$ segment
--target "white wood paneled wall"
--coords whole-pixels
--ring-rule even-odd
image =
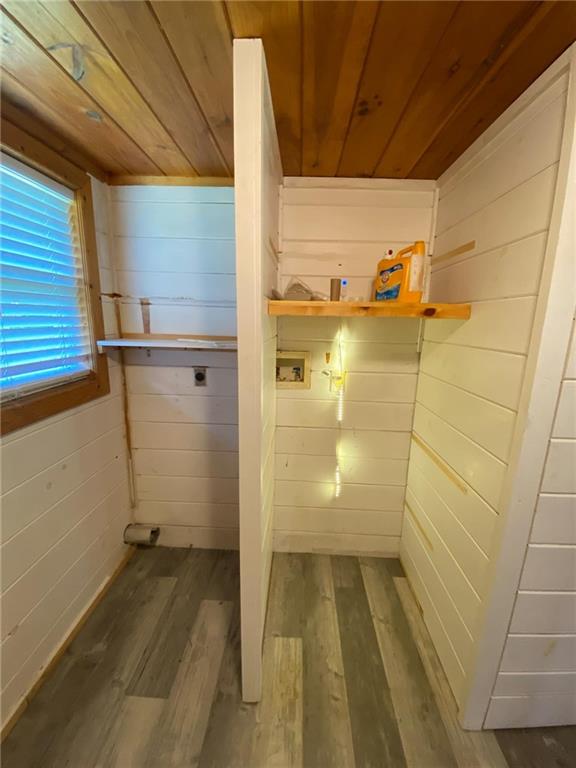
[[[2,649],[2,724],[15,711],[76,623],[118,566],[127,549],[122,540],[123,531],[131,516],[120,367],[112,357],[110,364],[111,391],[109,395],[11,434],[2,440],[1,451],[2,482],[1,515]],[[105,293],[112,284],[108,237],[108,195],[106,186],[94,180],[93,187],[101,281]],[[115,335],[113,307],[106,315],[108,335]]]
[[[377,263],[391,248],[394,252],[418,239],[430,243],[436,182],[428,181],[372,179],[284,178],[281,196],[281,230],[280,286],[283,291],[293,277],[299,277],[313,289],[329,295],[331,277],[348,278],[348,298],[370,299]]]
[[[116,287],[120,297],[122,333],[235,335],[236,329],[234,249],[234,190],[230,187],[176,187],[150,186],[112,187]],[[141,300],[149,302],[150,329],[145,330]]]
[[[405,519],[400,552],[408,576],[423,609],[425,619],[455,696],[462,708],[478,636],[482,602],[487,598],[491,564],[497,556],[496,532],[520,402],[550,224],[563,133],[568,78],[565,70],[525,95],[439,179],[439,197],[431,298],[438,301],[473,303],[469,322],[428,321],[425,328],[414,420],[414,440],[409,467]],[[472,244],[467,251],[450,257],[449,253],[465,244]]]
[[[259,701],[262,688],[262,644],[272,556],[272,536],[276,391],[275,386],[276,320],[267,316],[267,299],[277,284],[279,193],[282,180],[282,170],[262,40],[234,40],[234,123],[236,226],[236,269],[239,290],[237,300],[238,334],[240,525],[240,553],[242,692],[244,701]]]
[[[137,506],[135,513],[136,522],[161,525],[160,545],[217,548],[238,548],[238,441],[237,362],[235,353],[173,350],[124,351],[126,386]],[[135,186],[111,188],[115,226],[114,249],[117,288],[120,302],[122,333],[144,333],[141,300],[149,301],[150,333],[229,335],[236,334],[235,283],[234,189],[229,187],[189,187]],[[195,387],[193,366],[207,367],[206,387]]]
[[[284,551],[398,554],[418,366],[419,321],[406,319],[358,319],[282,318],[279,323],[278,349],[311,351],[312,384],[310,390],[277,390],[276,472],[274,549]],[[291,277],[300,277],[313,288],[328,294],[330,277],[348,277],[350,297],[369,298],[377,263],[391,247],[394,251],[417,239],[430,241],[435,193],[435,182],[344,179],[286,178],[281,197],[281,284],[285,288]],[[342,403],[331,389],[326,353],[334,353],[333,344],[341,332],[347,377]],[[336,469],[340,473],[340,487],[337,492]]]
[[[576,723],[576,364],[576,328],[573,326],[571,344],[566,363],[540,492],[509,631],[485,724],[486,728],[508,728]]]

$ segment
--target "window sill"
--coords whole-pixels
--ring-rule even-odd
[[[0,423],[0,434],[5,435],[103,396],[107,395],[110,391],[107,360],[105,355],[99,355],[97,359],[97,369],[81,379],[6,402],[1,408]]]

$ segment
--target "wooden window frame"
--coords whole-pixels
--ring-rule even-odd
[[[87,296],[94,369],[80,379],[21,396],[2,404],[0,416],[0,434],[5,435],[103,396],[110,392],[107,355],[98,353],[96,342],[105,336],[100,291],[99,269],[91,181],[87,173],[40,141],[3,119],[2,124],[2,151],[74,191],[85,281],[87,285]]]

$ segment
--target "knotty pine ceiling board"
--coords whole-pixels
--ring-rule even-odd
[[[107,175],[98,160],[84,152],[77,149],[73,144],[59,133],[55,132],[40,119],[17,106],[17,98],[9,102],[3,92],[0,99],[0,112],[3,121],[7,121],[41,142],[81,169],[91,174],[102,181],[106,181]]]
[[[343,2],[333,3],[308,1],[303,4],[303,63],[302,108],[303,127],[302,136],[302,174],[308,176],[336,176],[353,109],[359,83],[379,6],[379,2]]]
[[[165,126],[174,141],[191,164],[194,174],[204,176],[229,176],[231,157],[226,158],[221,150],[174,53],[150,5],[140,0],[133,2],[80,0],[75,5],[103,42],[118,63]]]
[[[494,17],[486,13],[486,2],[461,2],[449,22],[414,91],[398,125],[380,158],[374,175],[378,177],[407,178],[449,116],[467,92],[474,87],[537,10],[539,4],[529,0],[525,2],[498,2]]]
[[[389,2],[380,5],[368,53],[337,175],[346,177],[373,176],[384,148],[388,143],[400,123],[413,91],[423,74],[429,61],[458,6],[458,2]]]
[[[284,175],[301,175],[302,151],[302,66],[302,32],[301,23],[302,3],[290,0],[282,0],[267,2],[233,0],[225,3],[234,38],[262,38],[265,52]]]
[[[174,143],[163,125],[81,15],[67,2],[23,2],[19,0],[3,0],[3,6],[10,14],[34,39],[78,84],[133,140],[157,168],[157,173],[184,175],[191,172],[190,164]]]
[[[232,35],[223,3],[191,0],[170,1],[152,0],[152,7],[190,85],[201,109],[225,158],[229,170],[233,169],[233,88]]]
[[[548,3],[542,4],[539,13],[533,16],[532,21],[517,38],[480,85],[477,90],[468,94],[426,151],[411,173],[411,178],[437,178],[440,172],[446,169],[496,120],[517,97],[526,90],[553,61],[576,40],[576,2],[561,2],[553,4]]]
[[[576,2],[500,1],[496,2],[340,0],[282,0],[267,2],[252,0],[132,0],[60,0],[6,0],[3,11],[3,102],[17,106],[13,120],[34,120],[70,142],[70,151],[111,175],[230,176],[233,172],[232,39],[243,37],[262,37],[266,54],[284,173],[288,175],[436,178],[576,39]]]
[[[30,104],[32,112],[49,115],[49,122],[64,135],[68,135],[77,143],[88,146],[105,167],[117,173],[133,173],[132,159],[149,174],[158,173],[157,167],[125,132],[106,115],[102,113],[97,103],[80,89],[74,80],[4,11],[2,17],[1,57],[3,69],[14,79],[22,95]],[[5,92],[9,95],[9,85],[3,84]]]

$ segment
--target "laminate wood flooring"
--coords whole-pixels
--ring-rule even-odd
[[[576,727],[466,733],[458,726],[456,705],[398,560],[280,553],[274,556],[264,648],[263,700],[256,706],[241,701],[238,556],[235,552],[141,548],[106,594],[2,745],[2,766],[6,768],[572,768],[576,765]]]

